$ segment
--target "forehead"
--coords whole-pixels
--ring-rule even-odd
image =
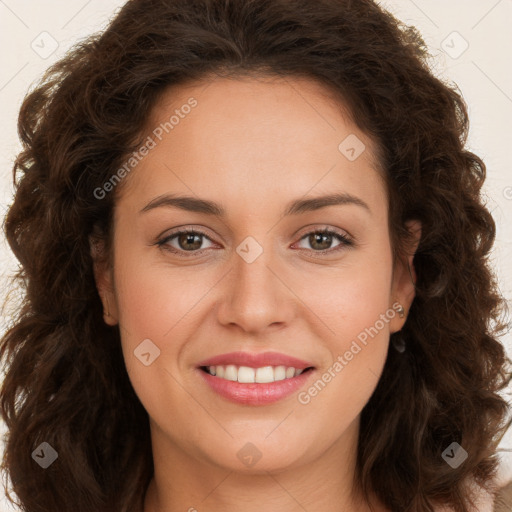
[[[144,130],[149,133],[170,119],[172,112],[178,113],[193,97],[199,108],[192,109],[191,115],[184,116],[193,119],[186,124],[193,124],[196,131],[202,127],[206,131],[220,126],[226,135],[230,135],[229,124],[235,131],[242,122],[245,128],[254,131],[268,132],[281,126],[286,126],[289,142],[293,143],[292,136],[299,132],[314,141],[313,132],[339,132],[345,129],[363,139],[369,151],[365,155],[370,161],[372,167],[378,168],[380,163],[377,157],[378,145],[359,129],[354,122],[350,109],[339,92],[315,80],[303,77],[281,77],[270,75],[241,76],[234,78],[225,78],[209,75],[199,81],[193,81],[168,87],[161,96],[151,111]],[[177,125],[185,117],[181,114],[179,120],[175,114],[171,134],[177,135]],[[212,135],[216,133],[222,135],[219,130],[213,130]]]
[[[352,122],[346,106],[327,88],[311,80],[300,78],[246,77],[242,79],[219,78],[172,87],[166,90],[152,110],[143,135],[154,139],[153,149],[138,163],[129,180],[138,195],[155,196],[164,192],[166,188],[203,196],[241,197],[262,199],[266,194],[275,202],[276,198],[287,199],[287,189],[294,197],[312,192],[322,193],[341,190],[358,195],[364,194],[369,202],[382,201],[384,186],[373,141]]]

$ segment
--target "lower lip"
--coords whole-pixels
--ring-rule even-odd
[[[254,405],[264,405],[276,402],[287,397],[300,389],[306,382],[314,372],[314,368],[306,371],[295,377],[274,382],[268,383],[242,383],[213,376],[199,368],[198,370],[202,377],[214,392],[231,401],[239,404]]]

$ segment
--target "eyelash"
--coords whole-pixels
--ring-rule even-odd
[[[207,249],[192,251],[179,250],[167,245],[169,241],[183,234],[196,235],[200,235],[211,241],[210,237],[205,233],[198,229],[184,229],[186,230],[177,231],[172,233],[160,240],[155,244],[164,250],[168,251],[181,257],[191,257],[200,254]],[[329,228],[319,229],[308,232],[301,237],[299,242],[313,234],[322,234],[331,235],[338,239],[341,243],[334,248],[317,251],[313,249],[301,249],[309,252],[322,255],[335,252],[354,245],[353,241],[348,236]]]

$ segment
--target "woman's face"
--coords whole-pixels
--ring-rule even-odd
[[[397,301],[408,311],[414,293],[407,265],[393,268],[388,221],[388,207],[385,185],[372,163],[372,142],[343,115],[339,106],[320,85],[304,79],[220,80],[173,89],[164,96],[152,113],[139,163],[130,171],[115,207],[113,271],[97,271],[98,288],[109,299],[110,323],[119,325],[125,362],[133,387],[150,417],[154,452],[237,471],[275,471],[312,463],[330,451],[352,457],[357,437],[359,415],[377,385],[386,358],[390,333],[399,330],[405,320],[397,314]],[[174,235],[179,230],[197,231],[195,235]],[[204,368],[211,358],[212,374],[208,376]],[[324,201],[316,198],[336,195],[338,200]],[[206,207],[202,202],[216,203],[217,208]]]

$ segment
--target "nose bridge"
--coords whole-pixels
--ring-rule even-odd
[[[233,267],[226,283],[226,289],[219,312],[219,320],[224,324],[237,324],[245,330],[254,332],[263,329],[271,324],[287,322],[290,318],[290,293],[278,277],[279,264],[276,252],[271,246],[271,236],[267,236],[262,243],[252,237],[248,237],[239,244],[233,256]]]

